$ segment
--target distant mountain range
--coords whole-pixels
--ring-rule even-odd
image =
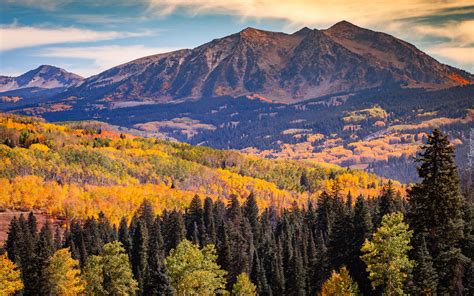
[[[292,34],[266,31],[250,28],[223,38],[217,39],[198,47],[145,57],[115,67],[86,79],[53,66],[43,66],[17,77],[0,77],[0,111],[13,112],[44,117],[51,121],[78,120],[99,120],[129,129],[137,133],[228,149],[237,149],[269,157],[299,158],[330,162],[362,168],[405,181],[413,180],[415,172],[400,176],[422,139],[422,134],[436,127],[445,128],[463,151],[467,148],[468,131],[474,120],[474,75],[439,62],[410,44],[387,34],[373,31],[342,21],[326,30],[304,28]]]
[[[15,78],[0,77],[0,92],[29,88],[72,88],[67,93],[80,98],[120,101],[127,100],[148,100],[166,102],[207,97],[256,95],[276,102],[291,103],[335,93],[357,91],[378,87],[403,87],[436,89],[468,84],[474,80],[473,75],[438,62],[412,45],[387,34],[376,32],[342,21],[326,30],[304,28],[292,34],[265,31],[252,28],[248,28],[238,33],[215,40],[193,49],[186,49],[145,57],[113,68],[84,80],[79,76],[51,66],[43,66]]]

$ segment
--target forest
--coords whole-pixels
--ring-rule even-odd
[[[6,116],[3,120],[2,186],[11,186],[0,198],[6,211],[16,207],[67,216],[66,224],[55,227],[49,222],[39,227],[34,213],[18,216],[11,221],[0,259],[0,287],[6,295],[333,295],[472,295],[474,291],[474,205],[461,192],[453,147],[446,136],[437,130],[428,136],[417,157],[419,181],[406,189],[398,183],[358,171],[298,162],[265,160],[213,149],[139,138],[90,129],[80,129],[72,124],[58,125],[27,121],[36,119]],[[87,195],[76,195],[77,201],[87,204],[82,212],[73,212],[76,204],[68,208],[71,191],[88,191]],[[215,185],[215,195],[195,189]],[[13,187],[25,178],[30,180],[22,187]],[[227,183],[219,176],[213,175],[216,171],[227,176]],[[43,190],[50,190],[50,198],[45,199]],[[134,189],[117,198],[130,186]],[[140,187],[148,187],[148,191],[140,193]]]
[[[310,199],[314,201],[323,191],[338,185],[346,196],[350,191],[353,196],[363,195],[372,198],[378,196],[387,180],[362,171],[347,169],[331,165],[306,161],[274,160],[245,155],[235,151],[223,151],[206,147],[139,137],[109,130],[107,126],[97,122],[68,122],[61,124],[52,124],[36,118],[5,114],[0,116],[0,160],[0,208],[27,211],[33,210],[58,216],[66,220],[96,216],[101,212],[113,223],[117,224],[123,215],[130,219],[144,199],[148,199],[157,213],[174,208],[182,210],[187,207],[196,193],[202,198],[209,197],[215,200],[221,199],[226,205],[232,193],[237,195],[241,202],[251,193],[256,194],[259,207],[263,209],[271,205],[279,211],[289,207],[295,202],[300,206],[305,206]],[[395,181],[394,186],[401,195],[405,196],[405,186]]]

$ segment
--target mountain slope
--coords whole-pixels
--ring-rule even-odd
[[[187,49],[143,58],[116,67],[85,80],[83,84],[71,90],[68,95],[91,100],[120,101],[133,100],[167,102],[206,97],[229,96],[236,97],[256,94],[277,102],[289,103],[340,92],[357,91],[378,87],[422,87],[435,89],[468,84],[473,81],[473,76],[463,71],[441,64],[412,45],[387,34],[364,29],[343,21],[326,30],[312,30],[304,28],[292,34],[272,32],[248,28],[238,33],[212,41],[191,50]]]
[[[123,216],[130,217],[144,199],[148,199],[160,210],[186,207],[195,194],[223,200],[229,199],[235,193],[241,200],[254,193],[261,207],[275,206],[278,210],[289,207],[295,202],[300,205],[306,205],[309,199],[315,198],[324,190],[330,191],[335,182],[345,184],[339,193],[374,197],[379,195],[386,180],[359,170],[348,170],[333,165],[283,160],[272,160],[253,157],[234,151],[226,151],[183,144],[136,137],[114,131],[114,127],[98,122],[71,122],[60,125],[47,123],[40,119],[0,113],[0,209],[33,209],[70,218],[82,218],[97,214],[102,211],[116,222]],[[403,192],[403,187],[396,181],[396,186]]]
[[[47,65],[42,65],[35,69],[27,72],[17,77],[12,77],[0,76],[0,92],[12,91],[15,90],[29,88],[49,89],[58,88],[66,88],[77,85],[84,79],[81,76],[68,72],[63,69]]]

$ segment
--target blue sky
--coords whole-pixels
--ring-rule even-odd
[[[94,0],[0,0],[0,75],[15,76],[43,64],[52,64],[86,77],[98,73],[116,65],[144,56],[182,48],[192,48],[208,41],[237,32],[249,26],[274,31],[293,32],[304,26],[322,29],[344,19],[364,27],[389,33],[414,44],[442,62],[474,73],[474,6],[471,1],[407,0],[390,1],[384,0],[373,2],[357,0],[324,0],[294,0],[290,2],[261,0]]]

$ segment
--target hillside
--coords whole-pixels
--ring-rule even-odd
[[[59,125],[51,124],[36,118],[11,115],[0,115],[0,176],[1,189],[0,207],[4,209],[27,210],[32,209],[69,218],[95,216],[101,210],[115,223],[123,216],[129,217],[145,198],[149,199],[157,210],[186,207],[194,195],[198,194],[203,198],[207,196],[226,201],[233,193],[243,200],[253,192],[262,208],[273,206],[279,209],[288,207],[294,202],[303,206],[311,199],[315,198],[324,190],[332,190],[337,183],[336,188],[346,195],[350,192],[355,196],[361,194],[368,197],[378,195],[384,181],[374,175],[355,170],[347,170],[336,166],[306,162],[261,159],[232,151],[225,151],[179,143],[142,138],[112,131],[107,125],[95,122],[66,123]]]

